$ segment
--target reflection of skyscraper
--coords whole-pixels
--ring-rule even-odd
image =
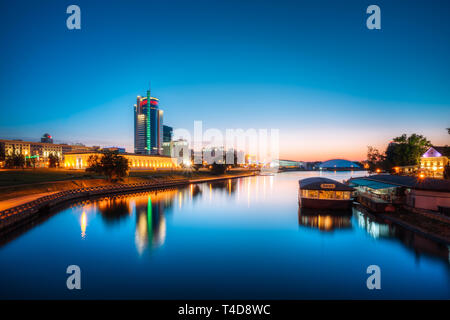
[[[135,153],[140,154],[151,154],[158,155],[162,154],[163,130],[163,111],[159,107],[159,99],[150,96],[150,89],[148,89],[146,97],[137,96],[137,102],[134,106],[134,126],[135,130],[134,149]]]
[[[190,194],[192,199],[202,194],[198,185],[192,185],[189,187],[172,190],[166,190],[162,192],[152,192],[144,196],[133,196],[135,206],[136,218],[135,241],[136,246],[139,253],[143,253],[148,247],[155,248],[162,246],[164,244],[166,236],[166,221],[165,214],[173,207],[175,198],[178,195],[184,194],[185,198]]]
[[[173,205],[173,198],[176,191],[168,191],[161,193],[149,194],[146,198],[141,201],[136,201],[136,227],[135,240],[138,251],[141,253],[146,249],[150,242],[152,248],[158,247],[164,244],[166,233],[166,223],[164,211]]]

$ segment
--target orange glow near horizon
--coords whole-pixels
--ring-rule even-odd
[[[358,132],[346,129],[338,130],[334,129],[326,130],[324,127],[322,131],[313,130],[315,131],[300,130],[290,133],[292,134],[280,132],[279,158],[282,159],[298,161],[324,161],[332,159],[345,159],[353,161],[359,161],[367,159],[367,147],[371,146],[377,149],[381,152],[385,151],[390,141],[392,141],[393,137],[400,136],[403,132],[380,131],[376,132],[372,131],[368,132],[364,131]],[[422,134],[428,138],[434,145],[449,145],[448,133],[443,130],[437,135],[430,134],[417,130],[417,133]],[[406,133],[411,135],[411,132]]]

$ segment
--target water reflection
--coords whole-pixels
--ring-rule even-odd
[[[119,195],[119,196],[110,197],[97,201],[97,209],[106,225],[110,225],[111,226],[119,223],[126,218],[130,216],[131,209],[130,211],[129,201],[124,197]]]
[[[114,226],[135,214],[135,245],[139,254],[161,247],[165,242],[167,230],[166,215],[176,207],[180,212],[185,205],[193,205],[197,199],[213,204],[225,204],[233,199],[238,203],[246,204],[249,209],[252,202],[257,204],[259,195],[261,201],[274,192],[288,192],[287,186],[278,184],[275,189],[275,176],[262,176],[257,178],[241,179],[232,179],[201,184],[192,184],[186,187],[178,189],[136,194],[120,195],[102,198],[98,200],[82,202],[80,219],[81,231],[81,238],[85,240],[89,214],[93,211],[99,212],[106,226]],[[351,230],[356,226],[365,230],[367,234],[376,239],[398,239],[401,243],[414,252],[418,258],[424,254],[445,259],[448,263],[450,258],[449,249],[446,245],[432,240],[396,225],[377,220],[374,216],[355,208],[348,211],[321,210],[298,207],[298,226],[319,230],[323,232],[332,232],[340,230]],[[80,209],[80,204],[76,208]]]
[[[81,237],[83,240],[86,236],[87,218],[86,212],[84,211],[83,211],[80,219],[81,231]]]
[[[141,196],[132,198],[135,209],[136,220],[135,233],[135,242],[137,250],[141,255],[147,248],[158,248],[164,244],[166,237],[166,219],[165,215],[174,205],[177,193],[181,195],[186,192],[186,188],[179,190],[170,190],[162,192],[154,192]]]
[[[370,236],[374,238],[396,239],[415,253],[417,259],[419,259],[421,255],[427,255],[446,260],[450,263],[450,250],[448,246],[440,242],[434,241],[420,234],[411,231],[394,224],[389,224],[385,222],[377,220],[376,216],[371,216],[370,214],[364,213],[353,207],[353,215],[361,228],[365,229]]]
[[[329,232],[333,231],[336,229],[352,229],[351,217],[352,218],[352,210],[344,211],[337,211],[302,208],[298,207],[298,222],[300,226],[304,226],[312,228],[316,228],[322,231]]]
[[[253,200],[257,203],[259,193],[264,200],[267,195],[274,191],[274,176],[264,176],[257,178],[209,182],[204,184],[193,184],[180,189],[119,196],[97,200],[94,204],[106,225],[112,225],[135,214],[135,245],[139,254],[162,246],[165,242],[167,230],[166,216],[175,206],[180,212],[186,204],[192,205],[196,198],[219,204],[221,199],[226,202],[233,198],[237,200],[241,199],[245,201],[248,207]],[[347,211],[339,211],[298,208],[298,222],[299,226],[315,229],[325,232],[333,232],[339,230],[350,230],[356,226],[365,230],[367,234],[376,239],[398,239],[418,256],[425,254],[449,260],[449,250],[447,246],[431,240],[394,224],[389,224],[382,221],[377,221],[374,217],[355,208]],[[90,208],[85,206],[81,217],[82,239],[86,236],[87,217],[86,212]]]
[[[356,208],[346,211],[319,210],[298,207],[298,220],[299,226],[307,227],[319,230],[325,232],[331,232],[340,229],[352,229],[352,220],[355,220],[355,225],[365,230],[368,235],[375,239],[395,239],[399,241],[409,249],[413,251],[418,259],[423,255],[427,255],[446,260],[450,263],[450,253],[449,246],[439,242],[434,241],[426,237],[397,225],[390,223],[390,224],[380,220],[370,214],[363,212]]]
[[[388,224],[384,224],[380,222],[377,222],[367,214],[365,214],[353,207],[353,213],[358,223],[358,227],[365,229],[368,234],[372,237],[377,239],[378,238],[388,238],[394,236],[393,230]]]
[[[18,228],[7,237],[0,235],[0,258],[9,264],[0,264],[0,283],[26,276],[20,285],[11,281],[0,297],[22,297],[23,292],[36,292],[34,288],[46,288],[42,281],[53,281],[49,287],[60,286],[59,280],[47,276],[46,270],[57,261],[80,264],[91,275],[101,269],[105,273],[103,279],[117,278],[117,270],[121,270],[119,285],[114,284],[118,298],[173,298],[236,297],[236,292],[244,292],[242,298],[255,298],[255,292],[261,292],[263,297],[308,298],[313,287],[317,298],[330,298],[329,292],[340,292],[345,285],[348,294],[335,297],[368,298],[363,282],[352,273],[335,275],[326,271],[331,266],[345,270],[355,270],[369,261],[383,266],[390,271],[393,291],[382,290],[382,298],[405,298],[404,293],[412,293],[412,298],[448,298],[449,250],[447,246],[393,224],[379,219],[359,209],[339,213],[299,209],[297,197],[298,180],[318,173],[294,172],[271,176],[263,176],[203,183],[170,190],[104,197],[82,201],[35,220],[24,228]],[[93,283],[89,292],[89,298],[102,298],[114,292],[101,277],[92,277]],[[341,181],[350,177],[348,173],[330,173],[329,176]],[[413,292],[405,279],[415,279]],[[222,287],[221,295],[215,295],[213,288]],[[273,292],[290,292],[279,297]],[[31,263],[35,268],[29,273]],[[280,269],[285,277],[279,277]],[[54,294],[50,289],[47,296]]]

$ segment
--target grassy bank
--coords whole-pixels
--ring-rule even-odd
[[[27,169],[23,170],[0,170],[0,201],[35,194],[68,190],[86,187],[91,187],[108,185],[113,184],[105,179],[105,177],[92,174],[79,170],[51,169]],[[209,170],[203,169],[198,171],[131,171],[129,176],[122,181],[116,183],[123,184],[153,182],[159,182],[183,179],[201,179],[222,176],[212,174]],[[224,176],[230,176],[239,175],[250,172],[247,170],[239,170],[235,169],[227,172]]]
[[[81,179],[90,179],[95,177],[83,171],[76,170],[54,169],[45,169],[28,169],[6,170],[4,169],[0,170],[0,187],[7,186],[45,182],[54,181],[59,181]]]

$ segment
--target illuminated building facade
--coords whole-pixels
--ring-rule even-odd
[[[420,173],[427,177],[439,178],[443,178],[444,174],[444,170],[445,166],[449,163],[450,151],[450,147],[446,146],[442,147],[433,146],[428,149],[422,156],[420,160]]]
[[[168,142],[172,141],[173,135],[173,128],[169,126],[163,125],[163,142]]]
[[[173,128],[169,126],[164,125],[163,128],[163,141],[162,145],[163,151],[163,155],[167,156],[171,156],[171,146],[173,134]]]
[[[177,168],[176,160],[169,157],[154,155],[148,155],[134,154],[124,153],[120,155],[124,157],[129,161],[130,170],[171,170]],[[101,155],[101,152],[75,152],[71,153],[64,154],[64,167],[70,169],[86,169],[88,166],[88,161],[90,156],[97,155]]]
[[[134,145],[134,150],[136,154],[155,155],[162,155],[163,131],[163,111],[159,107],[159,99],[150,96],[150,90],[147,90],[147,96],[145,97],[137,96],[137,102],[134,106],[134,128],[135,132]]]
[[[5,156],[10,156],[14,153],[23,155],[26,159],[31,157],[35,162],[34,167],[48,167],[48,157],[52,154],[56,156],[61,159],[63,155],[63,146],[58,144],[48,143],[33,142],[17,140],[0,140],[0,147]]]

